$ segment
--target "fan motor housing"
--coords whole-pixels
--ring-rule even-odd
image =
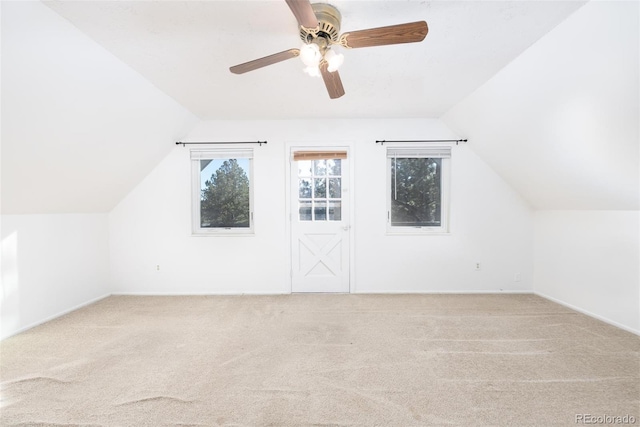
[[[339,41],[339,37],[341,20],[341,13],[333,6],[326,3],[317,3],[312,4],[312,8],[318,20],[319,24],[318,30],[311,28],[300,27],[300,37],[304,43],[309,43],[319,37],[324,38],[331,42],[336,43]]]

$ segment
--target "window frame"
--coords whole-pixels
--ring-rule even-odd
[[[386,206],[387,210],[386,227],[386,235],[427,235],[450,234],[450,226],[449,222],[450,210],[450,197],[451,187],[450,183],[451,169],[451,147],[419,145],[417,146],[398,146],[388,147],[385,153],[386,157]],[[390,153],[396,151],[414,152],[411,156],[406,157],[398,156],[396,158],[441,158],[440,207],[441,211],[440,226],[404,226],[392,225],[391,219],[392,205],[392,161],[394,158]]]
[[[190,156],[191,178],[191,232],[192,236],[251,236],[255,235],[254,217],[254,168],[253,164],[254,156],[253,148],[227,148],[190,149]],[[248,172],[249,184],[249,227],[201,227],[201,178],[200,161],[209,159],[214,160],[247,159],[249,162]]]

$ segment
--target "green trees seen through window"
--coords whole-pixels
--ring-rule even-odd
[[[223,160],[221,166],[202,184],[200,209],[201,227],[206,228],[227,228],[250,227],[250,184],[246,169],[242,167],[237,159]],[[204,171],[210,160],[201,160],[201,171]],[[248,167],[248,160],[240,159],[245,161]]]
[[[442,158],[391,158],[391,226],[410,226],[417,227],[441,225],[441,180]]]

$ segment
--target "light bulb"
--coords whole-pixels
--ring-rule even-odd
[[[310,67],[314,66],[317,67],[320,62],[322,58],[318,45],[313,43],[308,44],[304,44],[300,50],[300,57],[302,61],[306,66]]]
[[[319,70],[318,67],[319,66],[309,66],[304,69],[304,70],[307,74],[313,77],[318,77],[321,75]]]
[[[328,65],[327,70],[330,72],[334,72],[341,66],[344,61],[344,54],[337,54],[332,50],[328,50],[325,54],[324,58],[327,62]]]

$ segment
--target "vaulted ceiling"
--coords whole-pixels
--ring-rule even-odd
[[[345,51],[345,62],[339,71],[347,94],[338,100],[330,100],[321,79],[306,75],[298,58],[241,75],[233,75],[228,71],[231,66],[301,45],[296,19],[284,0],[235,1],[200,1],[138,2],[54,1],[46,4],[201,119],[282,119],[303,118],[438,117],[479,86],[584,3],[580,1],[365,1],[336,0],[331,2],[342,13],[342,32],[423,20],[429,24],[429,33],[422,43],[356,49]]]
[[[345,50],[345,64],[339,69],[347,95],[331,101],[321,80],[306,75],[298,58],[241,75],[229,73],[230,66],[301,45],[296,20],[284,0],[228,1],[121,1],[0,2],[2,33],[2,213],[108,212],[170,152],[172,146],[201,120],[260,119],[440,118],[458,135],[470,138],[470,146],[536,209],[637,209],[639,205],[638,160],[638,5],[634,2],[567,1],[332,1],[342,13],[342,32],[423,20],[428,21],[429,33],[422,43]]]

